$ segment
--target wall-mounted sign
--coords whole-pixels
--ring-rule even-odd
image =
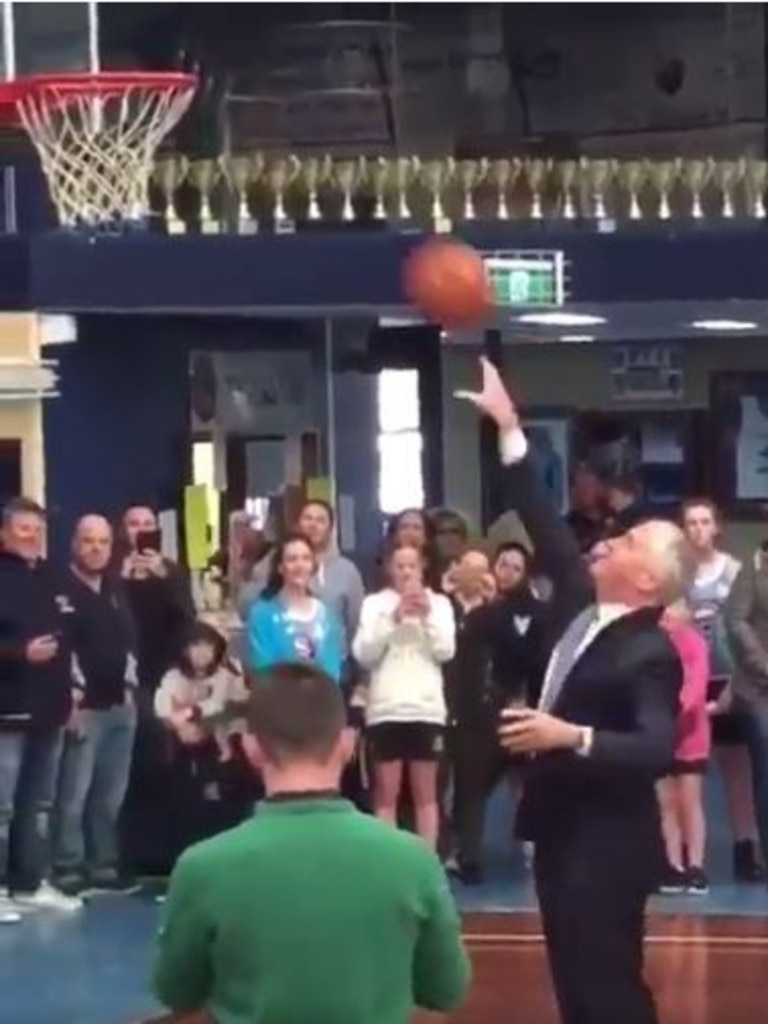
[[[493,290],[496,305],[504,307],[560,307],[566,299],[565,278],[565,254],[561,251],[514,251],[484,253],[484,261]]]
[[[651,344],[639,342],[614,346],[611,352],[612,401],[619,403],[654,401],[682,402],[684,395],[683,353],[680,346],[672,344]]]

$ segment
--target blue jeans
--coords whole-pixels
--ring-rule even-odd
[[[749,702],[739,700],[738,709],[744,718],[747,744],[749,751],[753,777],[755,808],[761,848],[764,859],[768,863],[768,693],[766,696]]]
[[[51,863],[50,834],[51,813],[55,796],[62,749],[62,731],[57,729],[41,731],[0,731],[0,887],[18,891],[34,891],[48,875]]]
[[[117,827],[129,780],[136,730],[136,711],[133,704],[124,704],[104,710],[83,710],[80,714],[82,729],[77,733],[67,731],[54,816],[53,843],[54,866],[58,874],[88,872],[96,875],[116,869],[120,860]]]

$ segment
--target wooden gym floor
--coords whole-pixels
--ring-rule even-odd
[[[768,920],[725,917],[709,918],[663,916],[651,917],[647,959],[649,978],[656,992],[662,1024],[757,1024],[765,1019],[768,991]],[[451,1024],[508,1024],[512,1019],[529,1024],[557,1024],[558,1019],[551,996],[544,948],[537,916],[532,914],[467,915],[466,932],[475,972],[473,991],[466,1007],[451,1017]]]

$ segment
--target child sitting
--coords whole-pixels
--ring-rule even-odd
[[[220,761],[229,761],[232,756],[232,740],[240,731],[237,721],[232,719],[232,706],[243,702],[248,698],[242,675],[233,661],[228,657],[226,640],[216,629],[204,622],[196,622],[192,628],[182,648],[176,665],[165,674],[155,695],[154,702],[155,713],[173,733],[181,744],[192,747],[204,746],[211,738],[217,743]]]

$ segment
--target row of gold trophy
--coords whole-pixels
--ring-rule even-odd
[[[193,223],[201,233],[255,233],[263,228],[279,233],[295,232],[297,224],[389,221],[444,233],[465,222],[610,221],[697,220],[766,217],[765,193],[768,182],[768,161],[748,157],[737,160],[697,159],[647,160],[590,159],[562,160],[541,158],[471,159],[402,157],[353,159],[256,154],[195,160],[175,155],[159,157],[152,172],[154,207],[169,234],[185,233]]]

